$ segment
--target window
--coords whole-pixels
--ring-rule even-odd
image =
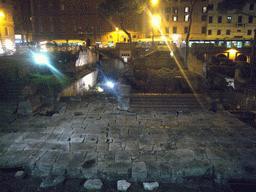
[[[222,16],[218,16],[218,23],[222,23]]]
[[[53,22],[53,17],[49,17],[49,22],[53,23],[51,22]]]
[[[173,33],[177,33],[177,27],[173,27]]]
[[[54,4],[49,4],[49,10],[52,11],[54,10],[53,5]]]
[[[209,23],[212,23],[213,19],[212,15],[211,17],[210,15],[209,17],[208,20],[209,18]]]
[[[166,33],[169,33],[169,27],[166,27],[165,29]]]
[[[254,10],[254,3],[251,3],[250,6],[249,10]]]
[[[184,17],[184,21],[189,21],[189,15],[185,15]]]
[[[178,7],[173,7],[172,11],[173,9],[173,13],[178,13]]]
[[[39,27],[39,32],[43,33],[41,32],[43,32],[43,28],[41,24]]]
[[[248,21],[248,23],[253,23],[253,17],[251,16],[249,16]]]
[[[212,30],[208,30],[208,35],[212,35]]]
[[[50,32],[54,32],[54,26],[52,25],[50,25]]]
[[[166,15],[166,21],[169,21],[169,15]]]
[[[188,33],[188,27],[184,27],[184,33]]]
[[[77,25],[75,23],[73,26],[73,31],[76,32],[77,30]]]
[[[8,36],[8,29],[9,28],[5,27],[5,35]]]
[[[97,31],[100,31],[101,29],[101,27],[99,26],[97,26]]]
[[[230,35],[231,30],[230,32],[230,30],[226,30],[226,35]]]
[[[202,21],[206,21],[207,20],[207,16],[206,15],[202,15]]]
[[[42,5],[38,4],[38,10],[39,12],[42,11]]]
[[[171,7],[166,7],[165,9],[165,13],[171,13]]]
[[[230,17],[229,15],[227,18],[227,23],[231,23],[232,19],[231,15]]]
[[[178,21],[178,16],[174,15],[172,20],[174,21]]]
[[[202,34],[205,34],[206,32],[206,27],[202,27]]]
[[[207,13],[207,7],[205,6],[203,7],[202,8],[202,13]]]
[[[241,30],[237,30],[237,32],[241,32]]]
[[[221,30],[217,30],[217,35],[221,35]]]
[[[247,35],[252,35],[252,30],[248,30],[247,33]]]
[[[60,11],[64,11],[64,4],[61,4],[60,7]]]
[[[185,13],[189,13],[190,9],[189,7],[185,7],[184,10]]]
[[[242,16],[238,16],[238,23],[241,23],[242,21]]]
[[[207,8],[209,10],[213,10],[213,4],[209,4]]]

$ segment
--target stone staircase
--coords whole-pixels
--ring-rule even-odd
[[[201,95],[187,94],[131,94],[130,97],[130,108],[133,109],[150,109],[163,110],[161,109],[172,111],[184,111],[199,110],[203,109],[208,108],[208,105],[205,96],[200,94]]]

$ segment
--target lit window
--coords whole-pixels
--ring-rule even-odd
[[[206,13],[207,11],[207,7],[205,6],[206,7],[202,7],[202,13]]]
[[[231,23],[232,19],[231,15],[230,17],[229,15],[227,18],[227,23]]]
[[[189,9],[190,11],[189,7],[185,7],[184,10],[185,13],[189,13]]]
[[[173,21],[178,21],[178,16],[173,16]]]
[[[173,13],[178,13],[178,7],[173,7]]]
[[[185,15],[184,17],[184,21],[189,21],[189,15]]]

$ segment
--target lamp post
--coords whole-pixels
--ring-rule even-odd
[[[153,15],[152,18],[152,26],[153,24],[152,29],[152,46],[154,46],[154,28],[155,26],[159,28],[160,26],[159,27],[160,19],[161,19],[159,15]]]
[[[116,28],[117,34],[117,41],[119,44],[119,28]]]

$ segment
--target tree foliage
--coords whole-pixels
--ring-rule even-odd
[[[126,29],[123,22],[124,20],[125,14],[131,14],[140,13],[146,8],[148,1],[146,0],[106,0],[106,1],[100,4],[98,9],[99,13],[103,18],[107,20],[111,17],[118,16],[120,16],[120,26],[123,31],[128,35],[130,42],[131,43],[132,43],[130,34]]]
[[[223,13],[227,13],[229,11],[234,11],[235,9],[236,13],[238,13],[248,15],[255,16],[244,12],[243,13],[243,8],[244,8],[246,4],[251,3],[256,3],[256,0],[223,0],[223,1],[219,3],[217,8],[218,12]]]

